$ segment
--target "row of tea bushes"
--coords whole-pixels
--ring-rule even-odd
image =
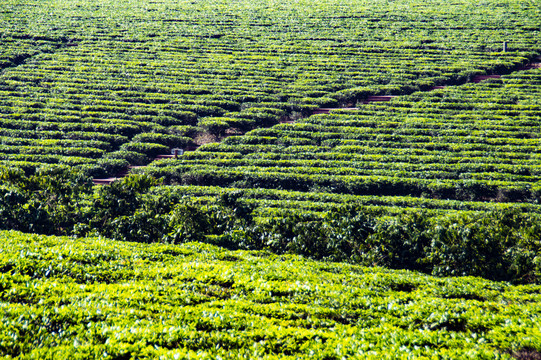
[[[514,0],[488,1],[482,9],[470,1],[451,3],[439,0],[429,5],[419,1],[383,4],[360,0],[341,5],[333,1],[311,1],[272,7],[246,0],[203,4],[168,0],[154,3],[104,3],[82,0],[27,2],[8,0],[3,3],[0,45],[0,128],[6,136],[37,138],[103,139],[112,146],[106,152],[117,151],[126,144],[139,141],[135,137],[152,132],[158,134],[149,143],[183,148],[188,140],[171,141],[177,126],[193,126],[199,129],[188,137],[201,142],[198,133],[208,133],[216,138],[274,124],[281,120],[305,116],[318,107],[353,103],[374,94],[404,94],[446,83],[462,83],[476,75],[498,71],[509,72],[531,59],[539,49],[539,21],[535,6]],[[151,145],[126,145],[131,150],[152,158]],[[423,6],[423,14],[403,10],[416,6]],[[502,41],[509,41],[509,52],[501,52]],[[289,137],[284,142],[300,142]]]
[[[530,84],[541,78],[539,69],[506,76],[496,81],[447,88],[430,92],[398,97],[387,103],[360,106],[359,110],[312,116],[292,124],[281,124],[270,128],[254,130],[243,136],[232,136],[219,144],[209,144],[176,160],[166,160],[154,163],[149,168],[140,170],[179,184],[253,188],[259,187],[301,191],[323,188],[327,192],[359,195],[402,196],[423,196],[441,199],[537,202],[541,183],[539,113],[536,94],[540,95],[538,87]],[[506,113],[493,113],[500,108],[506,109]],[[452,103],[461,104],[460,108],[448,106]]]
[[[50,237],[3,231],[0,235],[0,305],[3,315],[0,325],[0,356],[25,358],[125,358],[202,359],[243,357],[297,359],[361,357],[366,359],[397,358],[487,359],[497,357],[503,359],[522,358],[528,354],[535,357],[541,351],[540,286],[517,286],[470,277],[456,278],[437,278],[406,271],[395,271],[335,263],[317,262],[290,255],[277,256],[265,251],[230,251],[200,243],[178,245],[146,245],[114,242],[103,238],[86,238]]]

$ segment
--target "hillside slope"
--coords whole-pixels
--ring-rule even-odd
[[[402,94],[446,83],[463,83],[473,76],[498,71],[508,72],[526,63],[540,53],[541,18],[537,4],[518,0],[458,1],[431,0],[367,1],[316,0],[259,2],[251,0],[173,1],[34,0],[30,1],[5,0],[0,13],[0,164],[22,167],[28,171],[45,164],[79,167],[95,177],[111,175],[129,165],[145,164],[157,155],[168,153],[170,148],[186,148],[214,137],[221,138],[229,127],[238,133],[306,115],[319,107],[352,104],[371,95]],[[503,41],[509,42],[507,52],[502,51]]]

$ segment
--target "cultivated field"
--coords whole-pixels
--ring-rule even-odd
[[[292,5],[278,2],[228,1],[136,1],[48,0],[31,2],[5,1],[2,6],[0,100],[1,160],[6,165],[23,167],[28,171],[42,164],[60,164],[77,167],[96,177],[111,175],[128,165],[143,165],[157,155],[167,153],[170,147],[186,147],[223,136],[227,129],[236,132],[273,125],[282,120],[306,116],[319,107],[335,107],[354,103],[370,95],[409,93],[439,85],[465,82],[476,74],[507,72],[530,61],[540,50],[539,39],[540,17],[538,6],[520,1],[490,1],[480,4],[469,1],[401,1],[397,2],[375,1],[302,1]],[[502,53],[503,41],[508,41],[508,52]]]
[[[534,359],[532,349],[538,348],[541,340],[541,286],[515,286],[473,278],[437,278],[411,273],[333,263],[318,263],[295,256],[277,256],[267,252],[230,251],[199,243],[191,243],[180,246],[121,243],[96,238],[78,239],[29,235],[13,232],[0,232],[3,249],[0,259],[1,269],[10,271],[0,276],[2,319],[0,326],[0,349],[6,357],[70,359],[76,358],[207,359],[257,358],[268,359],[340,359],[344,358],[385,359],[437,358],[442,359]]]
[[[4,0],[0,6],[0,230],[0,358],[61,358],[179,358],[459,359],[539,359],[541,355],[540,311],[541,248],[541,8],[537,1],[501,0],[350,0],[255,1],[251,0]]]

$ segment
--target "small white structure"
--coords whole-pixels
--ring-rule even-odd
[[[178,148],[175,148],[171,149],[171,155],[174,155],[176,157],[182,155],[183,155],[184,151],[183,149]]]

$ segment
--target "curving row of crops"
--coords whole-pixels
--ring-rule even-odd
[[[226,0],[203,2],[180,1],[144,2],[132,1],[124,2],[85,0],[23,2],[11,0],[2,3],[0,50],[0,144],[8,146],[0,150],[0,162],[31,170],[44,164],[76,165],[92,175],[111,173],[129,164],[142,164],[171,147],[185,147],[256,128],[276,124],[280,119],[304,116],[320,106],[336,106],[353,102],[374,94],[407,93],[445,83],[461,83],[478,74],[512,70],[532,58],[539,49],[539,8],[519,1],[489,2],[480,7],[468,1],[442,2],[403,1],[390,3],[359,0],[345,4],[339,1],[305,1],[294,5],[256,3],[246,0],[232,3]],[[503,40],[509,42],[509,52],[501,52]],[[13,143],[13,139],[26,139],[27,143]]]
[[[232,187],[250,189],[278,189],[306,193],[305,198],[315,202],[331,195],[363,202],[378,198],[377,203],[395,204],[395,198],[406,206],[438,208],[444,209],[458,201],[484,201],[483,205],[476,205],[477,209],[499,206],[485,201],[531,203],[520,205],[536,212],[541,186],[541,134],[539,127],[541,70],[530,70],[483,82],[396,97],[389,102],[361,105],[358,110],[315,115],[292,124],[281,124],[270,128],[254,130],[243,136],[233,136],[218,144],[205,145],[196,152],[186,154],[181,158],[158,161],[138,171],[164,177],[172,183],[187,185]],[[189,193],[191,188],[180,187],[176,191]],[[276,199],[290,197],[283,190]],[[464,209],[471,207],[459,202]],[[403,202],[404,197],[409,197],[409,202]],[[245,190],[260,192],[264,190]]]

